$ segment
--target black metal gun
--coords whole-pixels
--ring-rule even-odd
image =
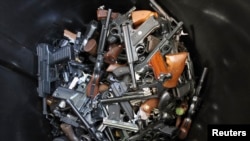
[[[134,68],[137,73],[141,73],[145,72],[146,68],[148,63],[155,54],[158,51],[163,47],[169,44],[169,40],[180,30],[183,24],[183,22],[179,22],[173,30],[168,34],[166,34],[164,35],[162,40],[158,44],[149,54],[145,59],[144,61],[139,64],[136,65],[135,68]]]
[[[202,74],[197,87],[195,91],[195,94],[193,95],[191,103],[189,108],[187,117],[183,120],[181,125],[180,127],[180,131],[179,138],[181,139],[185,139],[187,136],[189,132],[192,122],[192,117],[195,113],[197,110],[200,103],[200,93],[202,86],[203,83],[207,73],[208,68],[205,67],[203,70]]]
[[[123,43],[122,32],[120,26],[129,19],[129,15],[135,10],[136,10],[136,7],[132,7],[129,11],[122,15],[120,14],[119,13],[118,17],[111,21],[113,22],[109,25],[110,27],[110,34],[108,38],[108,42],[111,44],[117,42],[115,41],[119,39],[121,43]]]
[[[125,83],[119,82],[115,82],[113,83],[112,83],[110,87],[111,87],[112,90],[115,97],[119,97],[123,95],[126,91],[127,93],[127,88]],[[119,102],[120,105],[124,111],[128,116],[131,120],[132,119],[134,118],[134,114],[131,104],[127,101],[122,101],[124,102]]]
[[[108,15],[105,24],[103,21],[102,23],[102,27],[101,34],[100,36],[98,49],[96,62],[95,65],[93,74],[91,79],[87,86],[86,91],[87,96],[90,97],[94,98],[98,93],[99,84],[100,78],[100,74],[103,64],[104,49],[106,41],[108,29],[109,27],[109,23],[111,16],[112,11],[110,8],[108,11]]]
[[[66,46],[62,47],[55,51],[51,51],[49,46],[48,44],[40,43],[42,44],[38,44],[37,48],[38,62],[38,86],[37,90],[40,97],[44,98],[43,101],[43,113],[46,114],[47,114],[46,105],[46,96],[51,93],[51,83],[57,80],[58,78],[58,74],[57,69],[55,66],[55,64],[60,64],[58,63],[66,62],[72,59],[74,59],[74,52],[72,47],[70,46]]]

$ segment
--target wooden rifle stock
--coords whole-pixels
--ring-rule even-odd
[[[103,20],[102,24],[102,28],[100,37],[99,42],[98,50],[97,53],[97,57],[94,69],[93,74],[90,81],[87,86],[86,91],[86,95],[89,97],[94,98],[99,92],[99,87],[100,75],[103,64],[103,53],[106,41],[108,29],[112,11],[111,9],[108,10],[108,14],[105,24]]]

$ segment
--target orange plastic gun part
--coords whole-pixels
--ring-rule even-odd
[[[147,10],[138,10],[133,12],[132,11],[131,17],[132,15],[132,21],[134,26],[136,27],[138,26],[148,19],[149,17],[154,16],[156,19],[158,16],[159,15],[155,12],[154,12]]]

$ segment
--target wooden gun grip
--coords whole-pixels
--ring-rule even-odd
[[[93,78],[96,77],[92,75],[92,77],[88,84],[86,88],[86,95],[89,97],[94,98],[99,92],[99,78]]]
[[[150,52],[160,43],[160,39],[152,35],[149,35],[147,38],[147,43],[148,45],[146,49],[146,52]]]
[[[108,90],[109,89],[109,85],[107,84],[103,84],[99,85],[99,92],[102,93]]]
[[[167,88],[171,88],[176,87],[177,83],[178,85],[178,80],[183,71],[185,66],[185,62],[187,58],[188,54],[187,52],[180,52],[182,53],[173,54],[169,54],[165,55],[166,59],[167,68],[167,72],[172,74],[171,80],[170,78],[169,80],[164,82],[163,86]]]
[[[155,79],[158,79],[156,80],[160,79],[160,77],[162,74],[166,74],[170,73],[168,71],[166,62],[165,62],[163,57],[160,52],[161,51],[157,51],[154,56],[152,56],[151,60],[149,62],[149,66],[152,67],[154,73]]]
[[[63,131],[70,141],[80,141],[76,136],[73,130],[71,125],[63,123],[60,125],[60,126]]]
[[[179,139],[183,140],[184,139],[186,138],[189,132],[191,126],[192,120],[191,119],[187,117],[187,118],[184,119],[180,127]]]
[[[156,108],[158,106],[159,100],[158,98],[153,98],[146,100],[143,104],[142,103],[140,107],[147,115],[151,115],[150,114],[154,108]]]
[[[154,16],[157,18],[158,16],[159,15],[155,12],[154,12],[147,10],[138,10],[133,12],[132,13],[132,21],[134,26],[136,27],[138,26],[148,19],[149,17]]]
[[[84,51],[92,55],[93,56],[95,56],[97,52],[97,44],[95,39],[90,39],[87,43],[85,47],[84,46]]]
[[[74,33],[66,29],[64,29],[64,36],[73,41],[75,41],[77,37],[77,34]]]
[[[99,21],[107,18],[108,12],[108,10],[100,9],[98,9],[97,12],[97,20],[99,20]],[[113,12],[112,11],[111,18],[113,19],[117,18],[119,15],[119,13]]]
[[[126,66],[126,64],[122,64],[114,63],[116,64],[111,64],[107,67],[106,71],[108,72],[112,72],[116,69],[120,67],[122,67]]]
[[[109,64],[113,64],[116,63],[118,55],[122,52],[123,48],[122,45],[112,44],[111,46],[110,44],[109,50],[108,52],[104,54],[104,62]]]

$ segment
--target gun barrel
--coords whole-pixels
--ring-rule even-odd
[[[177,22],[175,20],[168,15],[158,3],[154,0],[150,0],[150,6],[159,14],[165,18],[170,21],[172,21]]]
[[[109,26],[110,19],[111,17],[112,9],[108,9],[108,15],[105,23],[102,27],[102,31],[100,37],[98,49],[98,54],[103,54],[103,51],[104,49],[107,36],[107,34]]]
[[[203,83],[205,78],[207,74],[208,69],[206,66],[203,70],[202,74],[200,78],[199,83],[196,89],[196,96],[199,96]]]
[[[108,15],[105,23],[103,24],[102,25],[101,35],[100,36],[98,49],[97,54],[98,55],[97,58],[94,69],[94,72],[90,81],[87,86],[86,92],[87,96],[94,98],[98,93],[99,91],[99,87],[100,73],[103,63],[103,53],[106,41],[108,29],[111,16],[112,10],[110,9],[108,9]]]
[[[103,120],[103,124],[108,126],[111,127],[119,129],[127,130],[132,131],[138,131],[139,129],[139,127],[135,124],[132,123],[119,121],[107,119],[108,118],[104,118]]]
[[[148,96],[140,95],[133,95],[129,96],[125,96],[117,97],[113,98],[105,99],[100,100],[101,103],[113,103],[127,101],[139,99],[143,100],[148,99],[154,98],[158,98],[158,95],[152,95]]]
[[[129,68],[130,70],[132,81],[132,88],[136,89],[137,85],[136,86],[136,81],[134,69],[133,63],[135,60],[135,56],[133,54],[132,49],[133,45],[132,47],[132,43],[129,33],[129,29],[128,24],[123,24],[122,28],[123,30],[124,35],[124,39],[126,47],[125,46],[126,50],[127,56]]]

